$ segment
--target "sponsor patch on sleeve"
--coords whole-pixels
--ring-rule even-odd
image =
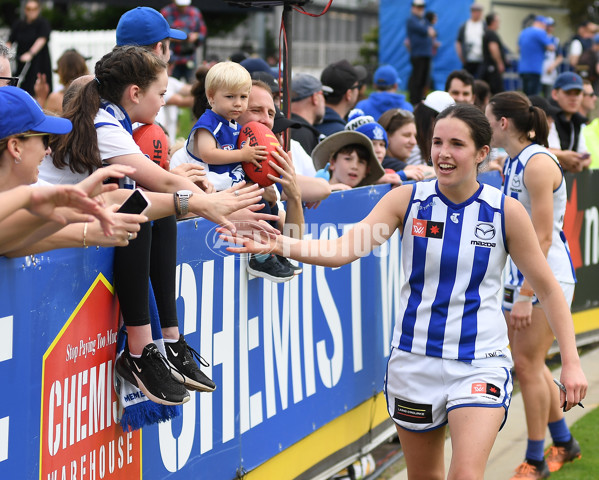
[[[432,412],[432,405],[412,403],[401,399],[395,398],[395,405],[393,418],[406,422],[418,424],[433,423]]]

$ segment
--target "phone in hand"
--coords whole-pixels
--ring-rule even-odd
[[[127,199],[119,208],[117,212],[121,213],[134,214],[142,214],[149,208],[151,204],[149,200],[145,195],[140,189],[135,189],[131,195]]]
[[[581,154],[581,159],[588,159],[591,155],[590,153],[586,152]]]

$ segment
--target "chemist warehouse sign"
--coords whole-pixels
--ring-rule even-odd
[[[126,433],[117,422],[117,401],[113,387],[113,363],[115,356],[118,319],[118,309],[111,287],[101,273],[43,356],[40,446],[40,479],[47,480],[141,478],[141,440],[139,431]]]

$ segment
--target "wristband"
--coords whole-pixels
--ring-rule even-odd
[[[535,292],[531,289],[521,288],[519,293],[522,295],[526,296],[530,296],[530,297],[534,296]]]
[[[524,295],[520,293],[516,299],[516,302],[523,302],[532,303],[533,299],[533,296]]]

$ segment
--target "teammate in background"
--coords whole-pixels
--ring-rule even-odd
[[[472,105],[455,105],[440,113],[435,125],[431,155],[437,178],[435,182],[420,182],[395,188],[383,197],[366,218],[337,239],[297,240],[282,236],[259,241],[223,233],[223,239],[239,244],[228,248],[232,253],[275,252],[308,263],[337,268],[364,256],[383,243],[398,229],[402,236],[402,264],[406,279],[401,289],[401,309],[396,322],[385,383],[389,414],[396,423],[410,478],[445,479],[444,450],[447,423],[451,431],[452,455],[448,478],[483,478],[487,460],[497,434],[505,420],[512,392],[511,365],[507,329],[496,292],[501,288],[502,274],[508,251],[535,291],[542,304],[559,343],[563,364],[561,380],[568,392],[559,394],[568,411],[586,396],[587,383],[580,365],[569,307],[540,248],[527,212],[517,200],[504,196],[498,189],[477,183],[477,171],[489,154],[492,131],[483,113]]]
[[[504,148],[508,155],[504,168],[504,194],[521,202],[530,216],[540,248],[560,286],[569,308],[574,294],[575,277],[567,243],[562,228],[567,200],[566,184],[558,159],[547,150],[548,125],[545,114],[540,108],[532,106],[529,100],[520,92],[503,92],[492,97],[485,113],[493,131],[493,147]],[[520,271],[510,258],[504,294],[504,308],[516,374],[522,391],[528,430],[528,441],[525,460],[517,469],[513,479],[545,478],[552,472],[559,470],[564,463],[580,457],[580,447],[569,431],[561,410],[560,393],[545,362],[548,351],[554,340],[553,334],[527,275]],[[544,456],[544,440],[548,424],[554,443],[545,462]]]

